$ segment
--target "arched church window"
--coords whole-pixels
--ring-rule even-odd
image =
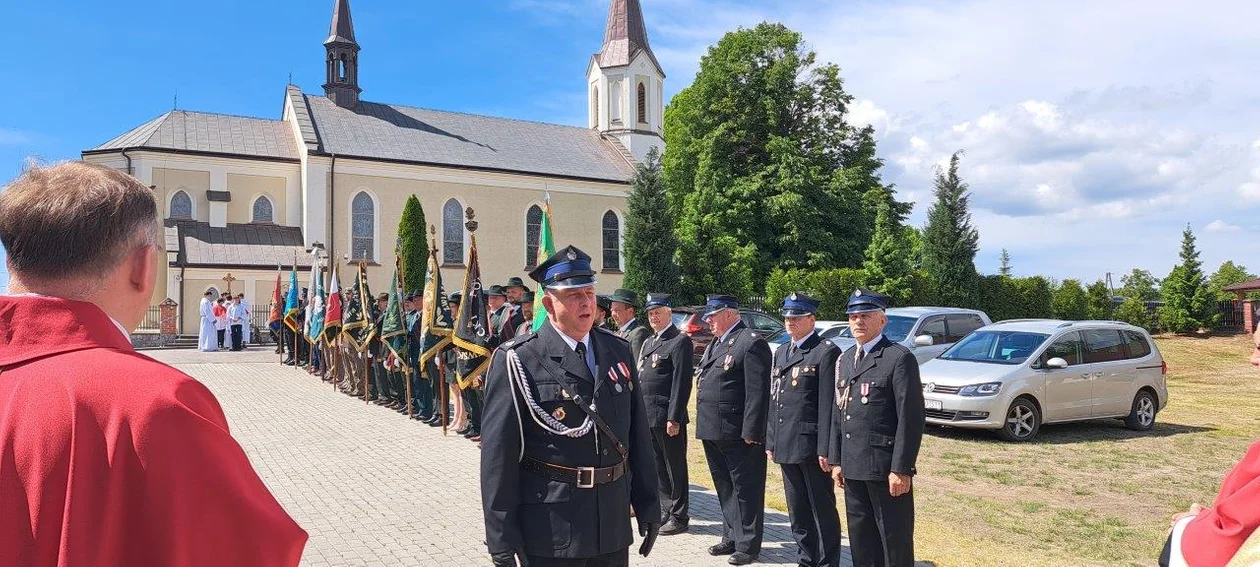
[[[537,205],[532,205],[528,210],[526,216],[526,236],[525,259],[525,266],[527,270],[531,270],[538,265],[538,257],[541,234],[541,229],[543,218],[543,210]]]
[[[353,260],[365,259],[369,261],[374,261],[375,212],[374,200],[367,192],[360,192],[353,198],[351,207],[352,215],[352,234],[351,251]]]
[[[612,121],[621,122],[623,109],[622,111],[624,96],[621,81],[614,81],[610,87],[612,94],[612,99],[610,111],[610,118]]]
[[[179,190],[173,195],[170,205],[170,218],[179,219],[190,219],[193,217],[192,208],[192,201],[189,195],[184,190]]]
[[[251,222],[258,223],[270,223],[274,222],[274,208],[270,199],[266,196],[259,196],[254,202],[252,208],[252,213]]]
[[[609,210],[604,215],[602,220],[603,234],[603,269],[608,270],[620,270],[620,244],[621,240],[620,233],[620,219],[614,211]]]
[[[640,82],[637,87],[637,106],[638,122],[643,123],[647,123],[647,112],[646,89],[644,84]]]
[[[464,264],[464,212],[463,207],[457,199],[451,198],[443,206],[443,260],[444,264],[459,265]]]

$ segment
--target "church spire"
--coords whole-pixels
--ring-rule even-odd
[[[324,43],[326,50],[326,81],[323,87],[327,97],[340,107],[352,109],[357,106],[361,89],[358,85],[358,53],[360,48],[355,39],[352,19],[348,0],[335,0],[329,36]]]
[[[641,7],[640,0],[611,0],[602,49],[595,55],[599,66],[605,68],[629,65],[640,52],[644,52],[660,72],[664,74],[650,47]]]

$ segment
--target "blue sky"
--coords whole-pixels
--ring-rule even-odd
[[[1250,23],[1260,19],[1260,3],[1147,1],[1026,3],[995,0],[868,2],[819,0],[642,0],[653,48],[668,73],[667,96],[691,82],[703,52],[726,31],[772,19],[801,31],[822,60],[838,63],[854,102],[851,119],[876,126],[887,179],[897,183],[901,197],[917,202],[912,222],[921,223],[928,205],[932,172],[955,149],[966,149],[961,173],[972,186],[974,218],[981,231],[980,270],[993,272],[1001,247],[1010,249],[1016,273],[1095,279],[1141,267],[1162,276],[1174,265],[1182,226],[1194,227],[1209,271],[1228,258],[1259,269],[1254,243],[1260,232],[1260,35]],[[0,90],[0,184],[18,174],[29,155],[50,161],[69,158],[171,108],[178,93],[179,108],[278,118],[286,78],[313,93],[323,81],[322,54],[333,0],[227,0],[206,11],[196,3],[135,0],[122,9],[111,3],[49,0],[6,7],[10,57],[6,57],[8,87]],[[580,125],[585,120],[584,70],[601,39],[608,0],[477,0],[466,2],[355,0],[352,5],[361,54],[360,80],[367,100]]]

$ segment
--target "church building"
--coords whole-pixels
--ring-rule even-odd
[[[405,200],[414,193],[421,201],[428,223],[435,226],[444,285],[449,293],[462,285],[471,236],[465,227],[465,210],[474,209],[480,266],[487,285],[527,274],[535,265],[544,198],[550,198],[556,244],[573,244],[589,253],[599,270],[599,293],[609,293],[622,282],[626,198],[635,166],[654,146],[663,151],[664,72],[650,48],[639,0],[611,0],[603,43],[587,65],[588,125],[579,127],[452,112],[365,100],[372,77],[359,77],[360,48],[353,25],[349,0],[335,0],[329,36],[324,42],[326,79],[319,94],[288,84],[279,119],[176,110],[168,112],[81,154],[84,160],[126,170],[156,191],[164,230],[166,257],[160,259],[155,304],[168,297],[181,305],[180,333],[197,333],[199,300],[206,290],[243,292],[259,312],[267,308],[279,266],[294,266],[309,274],[312,247],[323,247],[326,257],[338,263],[342,286],[350,285],[354,270],[348,264],[365,261],[373,291],[387,291],[395,260],[395,238]]]

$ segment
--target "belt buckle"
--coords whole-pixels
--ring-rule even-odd
[[[578,488],[586,489],[595,488],[595,467],[577,467],[577,484]],[[589,481],[585,482],[583,480],[585,474]]]

